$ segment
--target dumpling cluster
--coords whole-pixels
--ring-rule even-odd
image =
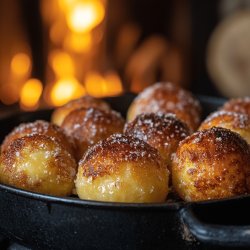
[[[0,182],[5,184],[32,191],[46,194],[62,196],[77,194],[80,199],[94,200],[110,202],[126,202],[141,203],[164,202],[171,191],[186,201],[195,201],[225,198],[250,193],[250,151],[248,143],[250,142],[250,98],[230,99],[220,110],[210,114],[201,124],[201,107],[199,102],[191,93],[172,83],[162,82],[149,87],[137,96],[131,104],[127,113],[127,122],[103,100],[87,96],[70,102],[54,111],[52,115],[52,123],[44,121],[38,121],[20,125],[7,135],[1,146],[0,169]]]

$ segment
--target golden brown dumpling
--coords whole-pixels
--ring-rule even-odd
[[[178,118],[186,123],[193,131],[197,129],[200,123],[201,107],[197,99],[194,98],[190,92],[179,87],[172,83],[168,82],[161,82],[153,85],[147,88],[137,96],[137,97],[132,103],[128,111],[127,116],[127,121],[132,121],[138,115],[142,113],[154,113],[158,112],[163,113],[174,113]]]
[[[235,98],[231,99],[224,104],[221,109],[221,110],[235,112],[246,114],[250,116],[250,97],[244,97],[240,98]]]
[[[96,98],[89,96],[84,96],[80,98],[73,100],[62,106],[55,109],[52,115],[51,120],[53,123],[58,125],[59,126],[60,126],[67,115],[72,111],[76,109],[83,108],[89,108],[91,107],[96,108],[107,111],[111,109],[109,105],[104,101],[101,99]]]
[[[176,156],[173,163],[172,172],[172,180],[174,188],[181,198],[187,201],[194,201],[216,199],[225,198],[244,194],[250,191],[250,158],[249,147],[245,140],[243,139],[237,134],[227,129],[215,127],[210,129],[197,132],[183,140],[180,144],[177,150]]]
[[[68,151],[63,148],[58,142],[45,135],[40,135],[37,134],[23,137],[15,140],[9,145],[8,149],[1,154],[0,169],[0,182],[6,184],[31,191],[53,195],[63,196],[70,195],[74,186],[74,181],[77,169],[77,166],[75,161]]]
[[[163,202],[168,194],[168,171],[166,165],[160,156],[158,151],[139,139],[119,134],[115,134],[100,142],[89,149],[79,164],[79,168],[75,184],[78,196],[82,199],[119,202],[134,202],[138,203],[147,202]]]
[[[157,149],[162,157],[168,165],[171,173],[172,155],[175,153],[180,141],[181,141],[190,134],[188,126],[177,118],[174,114],[159,114],[149,113],[147,114],[141,114],[136,117],[132,122],[126,124],[124,131],[125,134],[132,136],[145,141],[151,146]]]
[[[105,139],[112,134],[122,132],[125,122],[123,118],[122,118],[120,114],[114,111],[105,111],[94,108],[82,108],[73,111],[66,117],[61,127],[63,128],[66,134],[74,139],[76,147],[76,151],[77,159],[81,158],[89,146],[93,145],[99,141]]]
[[[203,121],[199,129],[200,130],[208,129],[214,127],[221,127],[229,129],[234,132],[238,133],[240,135],[249,143],[250,143],[250,118],[248,115],[241,113],[232,112],[226,111],[216,111],[207,117],[205,121]]]
[[[58,141],[67,151],[73,155],[74,154],[73,147],[73,143],[68,139],[64,133],[64,131],[58,126],[42,120],[37,120],[37,121],[29,123],[23,123],[18,126],[12,130],[12,132],[7,135],[4,140],[1,146],[1,151],[5,151],[8,147],[11,142],[16,139],[28,135],[41,134],[46,135]]]

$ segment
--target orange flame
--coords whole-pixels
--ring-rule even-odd
[[[92,37],[90,33],[83,34],[69,33],[65,39],[64,42],[64,46],[65,48],[77,53],[80,53],[87,52],[91,49],[92,41]]]
[[[66,77],[71,76],[75,74],[74,62],[70,55],[68,53],[61,51],[52,51],[50,54],[49,58],[49,62],[57,77]]]
[[[90,72],[87,76],[85,82],[85,84],[86,90],[88,94],[96,97],[113,96],[121,94],[123,90],[121,81],[119,77],[116,73],[112,72],[109,73],[104,76],[103,76],[96,72]]]
[[[31,62],[30,58],[27,54],[23,53],[18,53],[14,55],[11,61],[11,70],[15,76],[21,77],[25,76],[29,73],[31,66]]]
[[[81,1],[77,2],[72,6],[67,14],[67,23],[69,28],[74,32],[78,32],[83,33],[88,32],[98,25],[103,19],[105,14],[105,10],[103,4],[98,0],[87,0],[85,1]]]
[[[41,81],[37,80],[39,79],[29,79],[23,86],[21,90],[20,100],[20,104],[22,108],[29,110],[32,110],[37,108],[39,100],[41,96],[43,88]]]
[[[57,81],[53,86],[50,93],[50,98],[52,105],[56,106],[60,106],[68,102],[73,99],[79,98],[81,96],[85,94],[85,90],[83,86],[74,78],[65,78]]]

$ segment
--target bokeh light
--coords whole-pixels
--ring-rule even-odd
[[[60,106],[64,104],[73,99],[79,98],[85,94],[85,90],[83,86],[74,78],[65,78],[57,81],[53,86],[50,93],[50,98],[52,105],[56,106]]]
[[[40,80],[33,78],[31,78],[24,84],[21,90],[20,99],[20,104],[22,108],[27,109],[35,109],[37,106],[42,93],[43,87],[43,86]]]
[[[103,19],[105,14],[105,10],[103,5],[100,1],[96,0],[88,0],[84,1],[80,1],[73,5],[70,10],[67,14],[67,23],[69,28],[74,32],[78,32],[83,33],[87,32],[91,30],[99,24],[100,24]]]

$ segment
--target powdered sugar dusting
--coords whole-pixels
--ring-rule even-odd
[[[173,146],[177,143],[182,140],[190,134],[189,129],[186,124],[181,121],[177,118],[175,114],[167,113],[149,113],[145,114],[141,114],[137,116],[135,120],[125,125],[124,133],[135,137],[145,141],[154,147],[158,149],[163,148],[168,149]]]
[[[120,134],[114,134],[109,137],[105,140],[99,142],[89,149],[78,165],[86,164],[88,163],[97,166],[98,164],[102,164],[103,159],[110,161],[113,164],[123,162],[138,162],[137,166],[143,167],[146,163],[151,163],[158,166],[158,167],[162,167],[162,159],[159,154],[157,150],[153,148],[143,141],[133,137]]]
[[[184,120],[192,128],[196,128],[200,121],[200,117],[201,107],[198,101],[193,97],[191,93],[169,82],[165,83],[157,83],[145,89],[142,93],[138,95],[133,104],[135,115],[142,113],[149,113],[162,112],[166,113],[168,112],[175,113],[179,118]]]
[[[230,127],[237,129],[237,128],[244,129],[250,129],[250,118],[248,115],[241,113],[225,111],[221,110],[222,111],[217,111],[209,115],[206,119],[202,124],[201,127],[207,127],[223,125],[229,124]]]
[[[229,101],[225,103],[221,109],[227,111],[231,111],[246,114],[250,116],[250,97],[246,96],[248,97],[246,97],[231,99]]]

